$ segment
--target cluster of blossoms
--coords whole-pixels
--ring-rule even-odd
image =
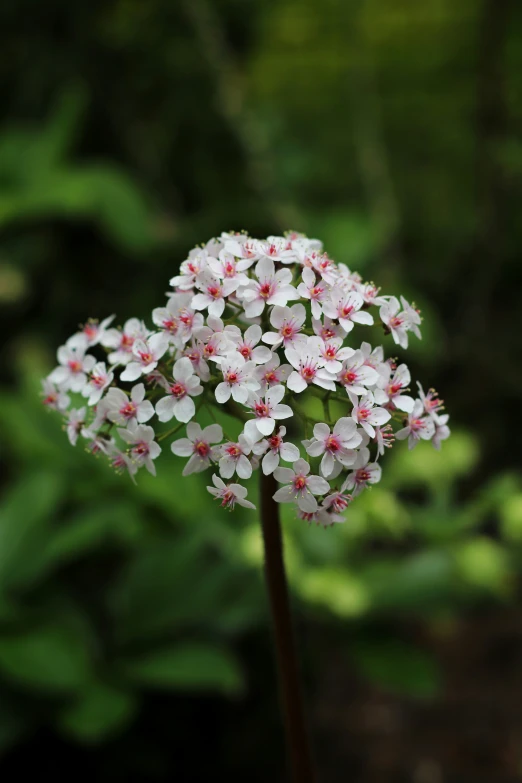
[[[363,327],[388,336],[402,349],[407,348],[410,332],[420,338],[418,311],[404,299],[381,294],[379,289],[325,254],[320,243],[295,233],[258,241],[242,233],[225,233],[203,246],[193,249],[172,281],[166,305],[152,310],[153,329],[133,317],[120,328],[112,327],[113,315],[100,323],[91,320],[58,350],[58,365],[43,382],[44,404],[65,415],[68,438],[73,445],[82,437],[90,451],[105,455],[113,466],[134,476],[142,467],[155,475],[154,461],[162,450],[159,443],[169,437],[172,453],[187,460],[182,475],[214,468],[210,492],[228,509],[238,505],[255,508],[246,498],[247,489],[233,479],[247,480],[258,467],[282,484],[273,497],[277,502],[294,504],[300,518],[327,526],[344,520],[342,513],[355,496],[381,479],[380,459],[395,440],[407,439],[410,449],[421,439],[430,440],[437,449],[450,433],[440,399],[433,390],[410,395],[410,373],[406,364],[385,357],[383,347],[355,337]],[[244,428],[237,438],[228,438],[218,422],[202,429],[195,419],[202,406],[210,411],[224,409],[242,422]],[[176,420],[174,428],[156,433],[156,423]],[[312,397],[322,413],[319,419],[310,415]],[[185,437],[174,437],[185,426]]]

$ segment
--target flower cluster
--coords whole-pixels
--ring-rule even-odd
[[[133,317],[120,328],[112,327],[113,315],[101,322],[90,321],[58,350],[58,365],[43,382],[44,404],[64,414],[68,438],[73,445],[82,437],[90,451],[104,455],[113,467],[133,477],[142,467],[155,475],[154,461],[162,450],[160,443],[169,437],[172,453],[187,460],[182,475],[213,469],[211,493],[225,507],[255,507],[246,499],[247,491],[237,480],[247,480],[258,467],[282,485],[273,496],[277,502],[293,504],[301,518],[327,526],[344,520],[343,513],[354,497],[381,479],[381,458],[394,441],[406,439],[411,449],[423,438],[438,448],[450,433],[440,400],[434,391],[411,393],[408,365],[385,357],[383,347],[361,339],[359,332],[389,335],[397,346],[405,350],[411,332],[420,339],[418,310],[404,299],[381,294],[379,289],[325,254],[320,243],[296,233],[256,241],[243,233],[227,233],[192,251],[171,281],[167,304],[152,311],[152,329]],[[223,408],[242,422],[242,433],[229,439],[218,422],[202,429],[195,419],[203,406],[217,419]],[[177,425],[166,431],[156,424],[173,420]],[[175,436],[184,427],[186,437]]]

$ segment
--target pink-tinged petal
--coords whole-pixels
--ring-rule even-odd
[[[49,380],[53,383],[57,384],[61,384],[69,378],[69,372],[68,368],[60,366],[54,369],[49,376]]]
[[[252,419],[245,423],[244,432],[245,437],[250,444],[253,444],[257,442],[262,439],[262,434],[257,426],[256,419]]]
[[[362,420],[361,425],[366,432],[371,438],[375,438],[375,430],[373,426],[367,421],[363,421]]]
[[[285,321],[291,319],[291,312],[289,307],[275,305],[273,309],[270,316],[270,324],[277,329],[281,327]]]
[[[393,397],[393,402],[396,407],[400,410],[407,413],[412,413],[414,406],[414,399],[407,395],[400,395]]]
[[[264,457],[261,464],[262,470],[264,475],[268,475],[274,472],[278,466],[280,461],[280,457],[278,453],[274,451],[270,450]]]
[[[192,363],[188,357],[182,357],[175,362],[173,369],[173,376],[175,380],[182,381],[187,381],[193,374],[193,368]]]
[[[310,476],[308,479],[307,485],[312,493],[316,495],[327,494],[330,490],[330,485],[325,479],[318,476]]]
[[[170,396],[166,396],[158,401],[156,405],[156,413],[158,417],[161,422],[166,422],[172,419],[174,415],[174,399]]]
[[[287,359],[294,368],[298,369],[300,365],[300,356],[298,352],[291,346],[285,347],[285,355]]]
[[[335,463],[335,460],[333,456],[330,452],[325,452],[321,462],[320,469],[323,476],[329,477],[333,471]]]
[[[308,462],[303,459],[299,459],[294,463],[293,468],[296,474],[308,475],[310,471],[310,466]]]
[[[275,270],[274,263],[270,258],[264,257],[256,264],[255,271],[256,277],[260,280],[270,279],[274,278],[275,274]]]
[[[300,457],[300,453],[298,447],[291,443],[284,443],[280,450],[280,455],[283,460],[287,462],[295,462]]]
[[[187,438],[182,438],[175,441],[171,444],[171,449],[173,453],[177,456],[184,457],[189,457],[193,452],[193,443]]]
[[[290,503],[294,501],[295,494],[292,485],[288,485],[278,489],[273,496],[274,500],[279,503]]]
[[[138,404],[142,402],[145,398],[145,387],[143,383],[141,383],[134,386],[131,391],[131,399],[134,403]]]
[[[262,340],[268,345],[272,345],[274,346],[280,344],[283,340],[282,336],[278,333],[274,332],[267,332],[263,335]]]
[[[146,400],[141,403],[138,408],[136,417],[139,423],[144,423],[150,420],[155,413],[153,405],[150,401]]]
[[[223,429],[219,424],[215,423],[207,426],[201,431],[201,435],[203,439],[209,443],[218,443],[222,441],[223,437]]]
[[[331,380],[324,379],[321,375],[321,371],[319,370],[314,381],[314,383],[322,388],[329,390],[336,391],[335,381]]]
[[[389,421],[391,417],[391,415],[388,411],[383,408],[376,407],[372,409],[368,417],[367,421],[373,425],[382,425]]]
[[[225,308],[225,300],[223,298],[212,301],[208,308],[208,312],[212,315],[218,317],[222,314]]]
[[[222,382],[216,387],[215,392],[216,401],[221,404],[225,403],[229,400],[231,393],[231,387],[226,383]]]
[[[249,460],[245,455],[241,455],[237,462],[236,471],[238,476],[243,479],[248,479],[252,474],[252,466]]]
[[[272,357],[272,351],[268,348],[264,346],[258,346],[253,349],[252,353],[252,357],[253,361],[257,364],[264,364],[268,362]]]
[[[193,443],[199,440],[203,439],[203,432],[199,423],[195,422],[191,422],[187,424],[186,431],[187,435],[189,439]]]
[[[325,423],[317,423],[313,429],[313,433],[314,437],[318,440],[324,440],[329,436],[330,432],[330,427]]]
[[[305,381],[300,374],[294,371],[290,375],[287,381],[287,388],[296,393],[300,393],[306,389],[308,385]]]
[[[299,508],[306,513],[312,513],[316,511],[318,507],[317,502],[311,493],[307,492],[308,493],[298,496],[297,503]]]
[[[369,313],[362,310],[352,313],[351,320],[360,324],[371,325],[374,323],[373,316]]]
[[[271,414],[274,419],[279,420],[289,418],[293,416],[293,412],[289,405],[283,404],[277,404],[272,410]]]
[[[142,373],[142,367],[139,363],[135,362],[130,362],[120,376],[120,380],[125,381],[133,381],[140,377]]]
[[[247,318],[254,318],[260,315],[263,311],[265,303],[263,299],[257,299],[249,303],[245,303],[245,314]]]
[[[203,459],[197,454],[192,454],[192,455],[186,464],[182,472],[182,476],[187,476],[193,473],[198,473],[202,472],[207,469],[208,465],[208,460]]]
[[[248,390],[245,386],[241,385],[232,385],[231,390],[232,398],[237,402],[243,404],[247,403],[248,397]]]
[[[357,459],[357,451],[350,449],[345,449],[342,451],[337,453],[336,457],[338,461],[342,465],[346,467],[352,467]]]
[[[267,436],[271,434],[275,427],[275,423],[274,419],[270,417],[264,418],[259,418],[255,420],[258,429],[263,436]]]
[[[225,456],[220,459],[219,463],[219,467],[220,473],[223,478],[227,479],[231,478],[235,471],[236,466],[235,462],[230,456]]]
[[[325,452],[325,446],[324,441],[317,440],[309,443],[306,447],[306,451],[310,456],[315,457],[319,456]]]
[[[174,409],[174,415],[177,420],[186,424],[195,414],[195,406],[191,397],[187,396],[175,402]]]
[[[279,467],[274,471],[274,475],[277,481],[281,483],[291,483],[296,475],[294,470],[289,468]]]
[[[272,387],[268,390],[265,396],[266,401],[270,406],[274,406],[281,402],[285,394],[285,390],[284,386],[279,384]]]

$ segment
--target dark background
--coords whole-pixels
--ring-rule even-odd
[[[255,237],[295,229],[321,238],[332,257],[422,307],[424,340],[412,344],[407,358],[415,377],[441,391],[454,432],[440,454],[424,443],[413,454],[399,447],[385,457],[384,481],[352,506],[345,526],[325,531],[285,518],[286,545],[309,712],[321,782],[502,783],[522,779],[522,593],[522,489],[520,475],[522,176],[522,5],[512,0],[152,0],[16,1],[0,6],[0,273],[1,333],[0,452],[3,471],[0,516],[0,771],[6,780],[38,770],[58,781],[283,780],[283,751],[263,583],[258,525],[252,515],[221,513],[205,495],[202,477],[181,478],[179,461],[165,453],[156,480],[141,475],[137,488],[67,442],[58,419],[42,410],[38,380],[53,367],[55,348],[90,316],[147,317],[191,247],[225,230],[247,229]]]

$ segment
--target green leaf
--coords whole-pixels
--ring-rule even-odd
[[[83,742],[93,743],[102,741],[119,733],[128,725],[135,715],[137,710],[137,700],[132,694],[102,683],[91,683],[77,703],[62,712],[59,719],[59,724],[64,733],[68,734]]]
[[[242,684],[241,672],[235,659],[223,649],[209,645],[195,644],[184,644],[174,647],[158,650],[122,664],[122,671],[133,682],[139,685],[155,688],[167,688],[177,690],[189,690],[217,691],[227,694],[238,693]]]
[[[72,633],[63,627],[56,626],[32,630],[19,634],[0,637],[0,671],[22,685],[46,691],[65,691],[77,689],[88,681],[90,670],[88,654],[83,640],[76,634]]]
[[[373,683],[389,690],[414,697],[429,698],[435,697],[440,688],[440,673],[437,663],[431,656],[414,646],[395,639],[380,637],[376,640],[364,639],[357,639],[352,645],[352,653],[356,666],[362,675]]]
[[[41,562],[42,550],[48,535],[51,520],[56,511],[64,485],[60,476],[55,473],[41,473],[26,476],[15,486],[0,509],[0,586],[11,587],[20,585]]]

